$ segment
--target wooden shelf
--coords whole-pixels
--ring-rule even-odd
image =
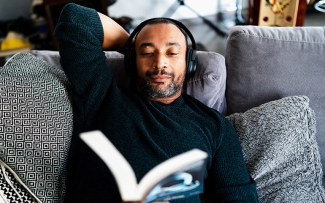
[[[20,52],[28,52],[32,50],[32,48],[30,47],[24,47],[26,48],[14,49],[4,51],[0,51],[0,57],[4,57],[13,55]]]

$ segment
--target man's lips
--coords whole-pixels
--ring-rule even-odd
[[[170,76],[164,75],[152,75],[154,76],[150,76],[150,78],[153,82],[162,83],[160,82],[165,82],[171,78]]]

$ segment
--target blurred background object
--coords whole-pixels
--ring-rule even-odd
[[[280,0],[282,1],[276,0],[249,0],[249,17],[248,24],[252,25],[273,26],[303,26],[305,18],[307,7],[308,4],[312,2],[304,0]]]
[[[324,0],[316,2],[314,6],[316,10],[320,11],[321,12],[325,13],[325,1]]]
[[[51,38],[49,37],[49,33],[47,21],[43,16],[43,19],[37,18],[34,14],[34,8],[39,0],[0,0],[0,46],[1,44],[0,56],[9,56],[15,53],[22,51],[27,51],[31,49],[53,49],[52,42]]]
[[[19,51],[27,51],[28,49],[45,50],[57,50],[53,36],[54,28],[60,12],[60,8],[69,2],[73,2],[94,8],[100,12],[105,13],[112,18],[122,26],[129,32],[142,21],[149,18],[163,16],[170,17],[180,21],[187,26],[192,33],[198,44],[199,49],[209,51],[225,54],[227,35],[230,28],[236,25],[257,25],[261,0],[187,0],[183,1],[177,0],[139,0],[135,1],[125,0],[0,0],[0,43],[4,41],[9,32],[15,32],[30,44],[32,48],[14,49],[10,51],[0,51],[0,67],[3,63],[3,57],[8,58]],[[325,14],[322,9],[324,9],[324,0],[308,0],[298,5],[305,6],[302,13],[303,26],[325,26]],[[215,26],[224,33],[216,32],[213,26]],[[279,4],[287,0],[278,0]],[[275,1],[269,0],[270,5]],[[266,9],[272,10],[270,6]],[[205,20],[213,25],[209,25]],[[168,9],[171,12],[167,13]]]
[[[33,0],[0,0],[0,20],[3,21],[12,20],[16,19],[20,17],[26,18],[30,18],[32,12],[31,10],[31,6],[33,2]]]
[[[86,7],[95,9],[97,11],[106,15],[108,15],[108,4],[112,4],[116,2],[114,1],[102,0],[43,0],[43,5],[45,12],[50,31],[53,44],[55,50],[58,50],[58,45],[56,39],[53,35],[55,27],[57,23],[61,12],[64,6],[68,3],[75,3]]]

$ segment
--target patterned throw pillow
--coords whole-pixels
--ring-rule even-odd
[[[17,176],[7,165],[0,160],[0,202],[14,202],[35,203],[39,203],[41,202]]]
[[[64,182],[66,161],[72,133],[72,109],[69,97],[68,90],[69,84],[64,72],[50,65],[44,61],[28,53],[18,53],[9,60],[4,66],[0,68],[0,159],[13,170],[27,187],[43,202],[58,202],[62,200],[64,196],[65,186]]]
[[[260,203],[297,202],[320,203],[325,199],[325,192],[322,186],[322,171],[319,152],[315,136],[316,124],[314,111],[309,106],[309,99],[305,96],[293,96],[266,103],[260,106],[251,109],[243,113],[237,113],[233,114],[228,117],[233,124],[239,136],[243,150],[245,160],[249,173],[256,182]]]

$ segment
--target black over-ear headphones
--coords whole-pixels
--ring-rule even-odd
[[[194,38],[189,30],[180,22],[173,19],[167,18],[153,18],[144,21],[138,25],[130,35],[127,42],[126,47],[124,59],[124,67],[126,72],[128,76],[134,76],[136,73],[136,57],[133,39],[141,30],[144,26],[153,21],[159,19],[170,21],[175,24],[178,28],[182,30],[187,34],[190,39],[192,43],[192,49],[188,48],[187,47],[186,54],[186,74],[187,76],[191,76],[195,73],[198,59],[197,60],[196,45]]]

